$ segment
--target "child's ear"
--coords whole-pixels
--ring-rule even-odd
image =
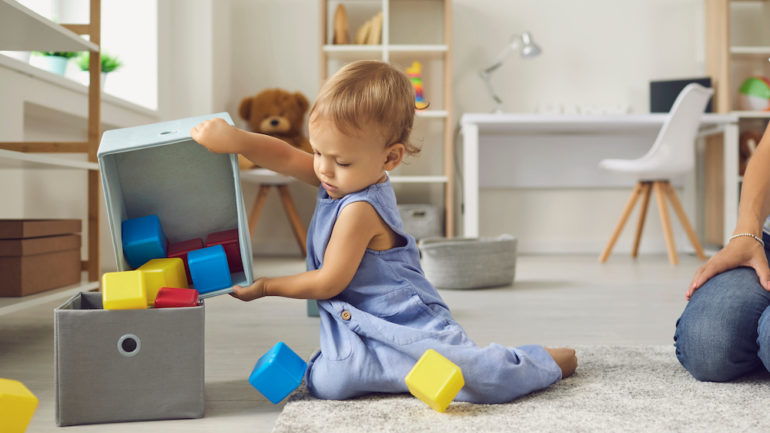
[[[389,146],[386,150],[385,170],[390,171],[396,168],[402,162],[405,152],[405,148],[404,144],[400,143],[396,143]]]

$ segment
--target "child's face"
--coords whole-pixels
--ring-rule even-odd
[[[346,195],[363,189],[382,180],[386,170],[392,170],[395,166],[389,156],[391,147],[386,147],[378,135],[362,132],[352,135],[346,135],[342,133],[330,122],[316,119],[309,126],[309,136],[314,155],[314,170],[323,187],[332,198],[340,198]]]

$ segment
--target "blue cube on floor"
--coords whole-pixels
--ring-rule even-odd
[[[294,352],[284,342],[279,342],[258,360],[249,378],[249,383],[274,404],[278,403],[298,387],[301,383],[307,368],[307,363]]]
[[[188,265],[193,283],[194,288],[201,294],[228,288],[232,286],[232,281],[227,260],[225,251],[222,245],[216,245],[214,246],[195,250],[188,252]]]
[[[146,216],[124,220],[121,225],[121,232],[123,250],[125,257],[131,268],[135,269],[141,266],[151,259],[162,258],[166,258],[167,248],[167,240],[157,215],[148,215]]]

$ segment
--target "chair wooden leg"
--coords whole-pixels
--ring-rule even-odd
[[[614,230],[604,250],[599,257],[599,262],[605,262],[608,258],[622,230],[630,215],[642,189],[642,183],[638,182],[634,188],[625,206],[619,221]]]
[[[665,182],[665,190],[671,203],[673,208],[677,215],[687,235],[695,250],[697,257],[701,260],[706,260],[707,258],[695,232],[689,221],[683,208],[673,188],[669,182]]]
[[[665,198],[666,194],[665,187],[665,181],[655,181],[653,184],[660,217],[663,228],[665,241],[666,241],[668,256],[670,263],[674,265],[678,264],[678,259],[667,205]]]
[[[284,208],[291,224],[295,237],[304,256],[307,256],[306,245],[306,231],[301,222],[287,185],[279,185],[278,188]]]
[[[260,185],[257,196],[248,216],[248,223],[250,234],[253,237],[258,219],[264,206],[268,194],[270,189],[270,185],[266,185],[262,184],[264,185]]]
[[[642,189],[642,198],[641,207],[640,207],[633,247],[630,255],[635,259],[638,255],[638,251],[645,221],[652,187],[652,182],[643,182]]]

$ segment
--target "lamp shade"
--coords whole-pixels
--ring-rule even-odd
[[[529,58],[534,57],[540,54],[541,50],[539,46],[533,42],[530,32],[525,32],[521,34],[521,58]]]

